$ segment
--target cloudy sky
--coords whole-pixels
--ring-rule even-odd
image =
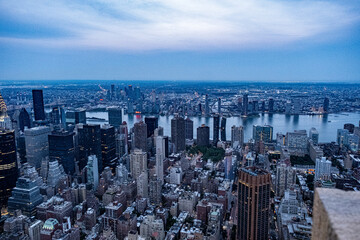
[[[10,0],[0,0],[0,80],[47,80],[75,79],[138,80],[217,80],[262,81],[325,81],[360,82],[360,0],[354,0],[159,0]]]

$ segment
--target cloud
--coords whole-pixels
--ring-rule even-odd
[[[47,47],[104,49],[126,51],[165,50],[203,50],[260,48],[284,45],[304,40],[320,39],[333,35],[345,28],[353,26],[359,22],[360,15],[359,7],[356,1],[342,1],[343,5],[338,2],[327,0],[320,1],[298,0],[132,0],[85,0],[81,1],[63,0],[0,0],[0,11],[14,21],[32,24],[35,33],[37,29],[47,28],[61,32],[61,36],[21,36],[15,37],[4,34],[0,35],[0,41],[5,42],[36,45]]]

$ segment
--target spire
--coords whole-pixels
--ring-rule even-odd
[[[3,98],[0,92],[0,119],[5,119],[3,118],[8,117],[7,111],[7,107]]]

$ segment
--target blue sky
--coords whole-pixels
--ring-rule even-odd
[[[360,82],[360,0],[337,1],[325,0],[320,1],[312,0],[180,0],[92,0],[82,1],[60,0],[0,0],[0,80],[57,80],[64,79],[145,80],[205,80],[258,81],[327,81]]]

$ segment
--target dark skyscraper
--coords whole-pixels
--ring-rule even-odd
[[[238,193],[238,224],[237,239],[241,240],[245,240],[249,239],[256,240],[268,239],[269,223],[270,199],[270,193],[271,175],[266,171],[256,167],[241,168],[239,172]]]
[[[221,126],[220,130],[221,134],[221,141],[226,141],[226,119],[227,121],[226,117],[222,117],[221,122]]]
[[[219,129],[220,121],[220,117],[219,115],[215,115],[213,119],[213,144],[216,144],[219,140]]]
[[[273,135],[273,127],[268,125],[261,126],[259,125],[254,125],[253,128],[253,138],[256,142],[260,142],[260,141],[265,143],[269,143],[272,141]]]
[[[116,129],[112,126],[108,125],[103,125],[101,128],[101,144],[102,158],[103,166],[105,167],[109,167],[113,170],[115,170],[117,161],[116,154],[115,130]]]
[[[348,133],[354,133],[355,125],[350,123],[346,123],[345,125],[344,123],[344,129],[346,129],[350,132]]]
[[[324,112],[327,112],[325,113],[329,112],[329,98],[325,97],[323,106]]]
[[[7,200],[10,196],[11,190],[15,187],[18,175],[18,171],[16,151],[15,136],[14,131],[10,131],[2,130],[0,133],[0,202],[1,206],[7,203]]]
[[[109,124],[117,128],[122,124],[122,109],[118,107],[109,107],[108,109],[107,107],[108,114]]]
[[[275,99],[271,98],[269,100],[269,107],[268,105],[269,111],[270,113],[274,112],[274,100]]]
[[[243,96],[243,115],[247,115],[248,113],[248,95],[246,92]]]
[[[147,152],[147,124],[142,121],[139,122],[134,124],[134,128],[133,126],[134,132],[134,139],[135,143],[134,144],[135,148],[137,148],[145,152]]]
[[[41,120],[45,120],[44,102],[43,99],[43,91],[41,90],[32,90],[33,104],[34,113],[35,121]]]
[[[51,117],[52,115],[52,122],[55,124],[60,124],[60,109],[57,105],[57,107],[53,107]]]
[[[218,113],[221,114],[221,98],[218,98]]]
[[[71,110],[67,111],[66,114],[66,122],[70,124],[77,124],[81,123],[82,124],[86,124],[86,110],[84,109],[78,108],[80,109]]]
[[[75,171],[75,154],[74,143],[73,139],[74,133],[70,132],[54,132],[49,135],[48,134],[49,146],[49,156],[50,160],[56,160],[63,166],[65,173],[72,175]]]
[[[190,118],[186,118],[185,121],[185,138],[188,139],[192,140],[193,138],[193,122]]]
[[[22,131],[24,131],[25,127],[26,127],[30,128],[31,126],[30,117],[28,113],[25,108],[23,108],[20,110],[19,117],[19,129]]]
[[[96,155],[96,156],[98,160],[98,166],[99,172],[101,172],[103,168],[102,162],[101,143],[101,134],[100,125],[90,124],[87,124],[83,125],[79,125],[78,127],[79,141],[78,139],[79,149],[79,164],[80,170],[84,168],[86,166],[88,158],[91,155]]]
[[[171,140],[174,146],[174,152],[176,153],[185,150],[185,122],[184,118],[177,116],[175,116],[171,121]]]
[[[151,117],[145,117],[145,122],[147,126],[147,137],[149,137],[153,135],[154,133],[154,131],[157,127],[158,129],[158,118],[153,116],[149,116]]]
[[[200,146],[208,146],[209,144],[210,131],[209,127],[203,124],[199,127],[197,129],[197,145]]]

